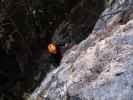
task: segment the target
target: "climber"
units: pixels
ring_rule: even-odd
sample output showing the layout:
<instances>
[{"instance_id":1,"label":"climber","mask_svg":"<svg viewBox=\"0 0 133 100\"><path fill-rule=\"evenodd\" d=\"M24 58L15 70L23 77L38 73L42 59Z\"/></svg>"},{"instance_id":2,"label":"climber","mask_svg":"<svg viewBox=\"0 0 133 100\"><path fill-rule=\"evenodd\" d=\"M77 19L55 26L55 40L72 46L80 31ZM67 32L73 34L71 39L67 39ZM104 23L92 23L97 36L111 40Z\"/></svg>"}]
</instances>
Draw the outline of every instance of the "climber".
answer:
<instances>
[{"instance_id":1,"label":"climber","mask_svg":"<svg viewBox=\"0 0 133 100\"><path fill-rule=\"evenodd\" d=\"M48 44L48 49L49 57L51 58L48 58L52 61L50 62L57 65L59 65L61 59L66 50L70 49L73 45L74 44L69 43L62 43L58 44L60 43L56 44L58 43L52 43L52 42Z\"/></svg>"},{"instance_id":2,"label":"climber","mask_svg":"<svg viewBox=\"0 0 133 100\"><path fill-rule=\"evenodd\" d=\"M48 50L49 58L48 58L50 63L55 67L57 67L59 64L62 57L61 53L58 46L54 43L49 43L48 46Z\"/></svg>"}]
</instances>

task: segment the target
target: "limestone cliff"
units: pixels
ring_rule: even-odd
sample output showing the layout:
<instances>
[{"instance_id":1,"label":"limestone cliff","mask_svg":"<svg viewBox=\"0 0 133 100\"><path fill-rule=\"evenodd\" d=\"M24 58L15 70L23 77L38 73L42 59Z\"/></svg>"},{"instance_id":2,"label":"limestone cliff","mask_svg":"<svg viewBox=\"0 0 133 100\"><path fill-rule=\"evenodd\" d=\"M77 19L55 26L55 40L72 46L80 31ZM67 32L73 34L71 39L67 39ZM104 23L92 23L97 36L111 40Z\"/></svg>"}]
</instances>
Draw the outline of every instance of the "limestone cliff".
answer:
<instances>
[{"instance_id":1,"label":"limestone cliff","mask_svg":"<svg viewBox=\"0 0 133 100\"><path fill-rule=\"evenodd\" d=\"M116 0L120 2L115 2L111 7L106 9L101 15L94 28L92 33L83 41L78 45L73 46L72 48L65 53L58 68L50 72L41 84L32 94L30 98L32 100L133 100L133 44L133 19L132 13L133 15L133 10L132 6L133 4L133 0Z\"/></svg>"}]
</instances>

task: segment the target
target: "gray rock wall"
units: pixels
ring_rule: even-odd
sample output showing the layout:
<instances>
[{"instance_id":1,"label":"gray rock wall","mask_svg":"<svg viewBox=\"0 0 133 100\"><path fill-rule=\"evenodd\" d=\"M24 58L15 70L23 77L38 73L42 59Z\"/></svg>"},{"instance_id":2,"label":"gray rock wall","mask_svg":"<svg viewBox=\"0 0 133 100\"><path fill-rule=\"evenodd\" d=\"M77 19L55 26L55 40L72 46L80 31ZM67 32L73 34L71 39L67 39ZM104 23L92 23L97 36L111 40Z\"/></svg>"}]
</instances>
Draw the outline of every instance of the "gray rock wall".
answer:
<instances>
[{"instance_id":1,"label":"gray rock wall","mask_svg":"<svg viewBox=\"0 0 133 100\"><path fill-rule=\"evenodd\" d=\"M42 83L33 93L30 97L31 100L133 100L133 44L133 21L132 10L133 12L132 5L133 0L127 0L127 1L126 5L128 3L132 4L129 6L125 6L124 8L125 3L123 1L121 5L118 4L118 8L123 6L123 10L120 11L114 14L114 12L119 9L116 9L112 10L113 12L109 15L109 19L106 19L104 15L110 11L111 13L111 8L106 9L101 16L102 16L104 22L106 21L108 23L103 23L100 18L98 21L92 33L83 41L78 45L76 45L65 53L63 57L59 67L48 74L47 76Z\"/></svg>"}]
</instances>

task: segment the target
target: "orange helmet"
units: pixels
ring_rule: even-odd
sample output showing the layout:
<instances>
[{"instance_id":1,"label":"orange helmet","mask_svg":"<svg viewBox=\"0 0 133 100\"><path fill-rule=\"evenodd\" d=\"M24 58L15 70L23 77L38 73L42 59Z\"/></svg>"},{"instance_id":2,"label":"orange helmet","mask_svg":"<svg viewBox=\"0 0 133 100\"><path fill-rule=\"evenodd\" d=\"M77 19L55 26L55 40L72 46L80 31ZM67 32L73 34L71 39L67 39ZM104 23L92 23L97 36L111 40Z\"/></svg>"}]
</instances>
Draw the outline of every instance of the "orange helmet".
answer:
<instances>
[{"instance_id":1,"label":"orange helmet","mask_svg":"<svg viewBox=\"0 0 133 100\"><path fill-rule=\"evenodd\" d=\"M48 52L51 54L56 54L57 52L57 48L55 44L54 43L50 43L48 46Z\"/></svg>"}]
</instances>

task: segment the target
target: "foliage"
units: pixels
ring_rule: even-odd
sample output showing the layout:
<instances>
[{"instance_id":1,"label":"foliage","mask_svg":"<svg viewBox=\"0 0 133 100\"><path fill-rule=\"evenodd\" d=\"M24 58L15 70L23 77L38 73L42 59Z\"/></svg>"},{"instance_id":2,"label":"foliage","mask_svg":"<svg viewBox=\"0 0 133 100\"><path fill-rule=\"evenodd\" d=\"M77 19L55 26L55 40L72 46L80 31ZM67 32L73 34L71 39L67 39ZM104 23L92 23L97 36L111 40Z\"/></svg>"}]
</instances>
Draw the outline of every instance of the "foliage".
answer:
<instances>
[{"instance_id":1,"label":"foliage","mask_svg":"<svg viewBox=\"0 0 133 100\"><path fill-rule=\"evenodd\" d=\"M107 7L111 6L114 0L105 0L105 6Z\"/></svg>"},{"instance_id":2,"label":"foliage","mask_svg":"<svg viewBox=\"0 0 133 100\"><path fill-rule=\"evenodd\" d=\"M2 67L0 67L0 96L2 91L2 93L3 93L1 98L6 98L6 100L10 99L11 100L11 97L16 97L12 100L18 99L16 100L20 100L20 95L22 96L24 92L28 90L32 90L32 86L32 85L26 86L30 83L27 83L27 80L31 81L31 84L32 84L32 82L34 86L34 80L33 78L36 74L37 70L37 63L35 62L41 54L41 51L43 51L45 46L46 46L48 41L49 41L51 36L50 32L52 33L56 27L59 22L63 19L64 15L64 11L63 4L61 3L57 0L4 0L0 1L0 55L4 56L0 56L0 60L4 63L0 63ZM10 70L9 72L5 72L5 68L6 66L6 70ZM5 77L10 79L6 81ZM7 86L6 86L2 84L7 84ZM15 73L10 73L10 72L14 72Z\"/></svg>"}]
</instances>

